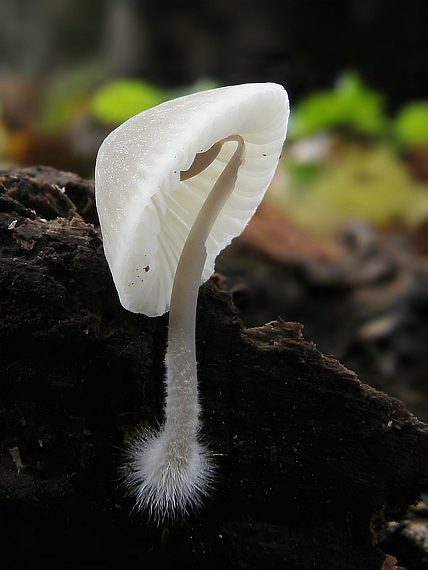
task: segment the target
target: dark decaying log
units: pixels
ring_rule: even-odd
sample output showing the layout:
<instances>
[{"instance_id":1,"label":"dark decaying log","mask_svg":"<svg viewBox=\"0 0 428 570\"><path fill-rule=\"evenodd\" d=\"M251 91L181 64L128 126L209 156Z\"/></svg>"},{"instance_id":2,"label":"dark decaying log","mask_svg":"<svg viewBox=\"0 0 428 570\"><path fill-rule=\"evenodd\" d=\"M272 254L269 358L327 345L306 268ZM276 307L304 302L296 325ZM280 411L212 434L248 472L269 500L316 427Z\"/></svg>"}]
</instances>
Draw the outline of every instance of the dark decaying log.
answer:
<instances>
[{"instance_id":1,"label":"dark decaying log","mask_svg":"<svg viewBox=\"0 0 428 570\"><path fill-rule=\"evenodd\" d=\"M385 521L399 521L405 510L428 486L428 427L412 416L401 402L359 382L358 378L332 357L326 357L302 337L302 325L279 320L254 329L244 329L224 282L218 275L201 288L198 316L197 343L205 438L218 460L217 487L201 512L175 524L154 525L142 514L132 512L132 501L125 497L117 473L125 440L140 425L155 425L162 420L162 383L167 317L151 318L127 312L120 306L103 254L94 205L92 183L71 174L40 167L0 172L0 351L0 487L2 554L14 553L17 562L38 564L93 563L122 567L169 568L179 562L190 568L259 568L380 570L386 556L377 545L377 535Z\"/></svg>"}]
</instances>

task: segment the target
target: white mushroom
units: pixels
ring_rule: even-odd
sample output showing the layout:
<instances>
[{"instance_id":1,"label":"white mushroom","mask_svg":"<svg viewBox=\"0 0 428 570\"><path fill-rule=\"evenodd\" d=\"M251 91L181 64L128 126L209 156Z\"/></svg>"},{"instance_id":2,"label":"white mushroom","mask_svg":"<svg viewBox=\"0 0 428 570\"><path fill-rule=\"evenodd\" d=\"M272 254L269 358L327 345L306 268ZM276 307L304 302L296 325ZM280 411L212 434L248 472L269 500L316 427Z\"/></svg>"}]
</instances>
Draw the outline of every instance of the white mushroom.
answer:
<instances>
[{"instance_id":1,"label":"white mushroom","mask_svg":"<svg viewBox=\"0 0 428 570\"><path fill-rule=\"evenodd\" d=\"M209 452L200 441L200 407L198 401L195 344L195 316L199 286L213 274L216 255L242 232L264 196L276 169L285 138L289 111L287 94L281 85L266 83L226 87L197 93L164 103L132 118L119 127L106 138L98 153L95 177L96 199L106 255L122 305L131 311L157 317L170 310L167 356L165 420L159 432L144 432L131 444L127 474L127 484L139 507L146 509L158 520L198 507L212 485L214 465Z\"/></svg>"}]
</instances>

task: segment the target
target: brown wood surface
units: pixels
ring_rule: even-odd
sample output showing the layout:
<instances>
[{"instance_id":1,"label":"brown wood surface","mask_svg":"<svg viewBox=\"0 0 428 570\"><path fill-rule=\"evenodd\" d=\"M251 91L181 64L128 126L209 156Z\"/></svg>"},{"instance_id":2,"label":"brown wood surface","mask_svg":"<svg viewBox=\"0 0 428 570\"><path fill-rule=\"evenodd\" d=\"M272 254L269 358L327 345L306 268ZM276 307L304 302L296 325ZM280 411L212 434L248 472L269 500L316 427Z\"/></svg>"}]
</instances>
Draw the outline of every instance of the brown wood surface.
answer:
<instances>
[{"instance_id":1,"label":"brown wood surface","mask_svg":"<svg viewBox=\"0 0 428 570\"><path fill-rule=\"evenodd\" d=\"M0 506L3 554L19 552L19 562L38 564L90 563L122 568L170 568L181 562L188 568L227 568L370 570L394 567L392 555L387 559L377 543L378 533L385 521L398 520L428 485L428 427L407 411L405 404L363 383L337 360L320 352L315 345L303 339L301 324L277 320L256 328L245 328L224 280L218 275L201 288L198 312L197 345L205 440L218 459L217 485L204 509L186 520L155 526L142 514L132 512L133 504L125 495L117 475L125 442L138 426L155 425L162 420L162 385L167 316L152 319L125 311L119 303L103 253L94 205L92 183L69 173L40 167L0 172Z\"/></svg>"}]
</instances>

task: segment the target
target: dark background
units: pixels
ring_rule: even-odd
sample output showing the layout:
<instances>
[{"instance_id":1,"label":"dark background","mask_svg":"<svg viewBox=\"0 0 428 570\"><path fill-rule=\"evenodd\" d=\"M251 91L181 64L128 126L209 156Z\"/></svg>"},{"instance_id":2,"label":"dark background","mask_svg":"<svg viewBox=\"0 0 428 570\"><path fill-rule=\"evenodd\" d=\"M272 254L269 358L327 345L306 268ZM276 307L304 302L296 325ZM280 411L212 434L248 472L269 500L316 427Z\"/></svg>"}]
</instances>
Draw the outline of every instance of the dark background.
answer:
<instances>
[{"instance_id":1,"label":"dark background","mask_svg":"<svg viewBox=\"0 0 428 570\"><path fill-rule=\"evenodd\" d=\"M303 95L317 88L330 87L343 70L354 69L373 87L387 93L391 111L408 100L426 97L428 90L428 3L424 0L255 0L247 2L240 0L95 0L0 0L0 74L15 72L40 78L47 77L65 69L78 68L88 62L96 62L103 77L131 76L142 77L161 86L188 85L202 78L216 80L220 85L252 81L275 81L285 85L294 103Z\"/></svg>"}]
</instances>

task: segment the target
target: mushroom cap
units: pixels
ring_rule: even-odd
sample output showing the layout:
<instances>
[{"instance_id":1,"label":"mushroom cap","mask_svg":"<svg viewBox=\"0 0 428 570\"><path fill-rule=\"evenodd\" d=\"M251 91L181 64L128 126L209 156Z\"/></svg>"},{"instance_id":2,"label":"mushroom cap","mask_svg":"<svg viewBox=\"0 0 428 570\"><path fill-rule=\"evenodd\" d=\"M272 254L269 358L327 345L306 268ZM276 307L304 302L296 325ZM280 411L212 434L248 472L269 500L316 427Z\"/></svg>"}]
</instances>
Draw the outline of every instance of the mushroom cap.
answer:
<instances>
[{"instance_id":1,"label":"mushroom cap","mask_svg":"<svg viewBox=\"0 0 428 570\"><path fill-rule=\"evenodd\" d=\"M188 233L205 199L236 148L236 142L225 143L216 159L201 173L185 181L180 181L180 172L189 169L196 154L210 149L217 141L238 133L245 141L245 159L239 170L235 188L219 215L206 242L207 256L201 283L213 274L215 259L220 251L242 232L260 203L274 175L285 139L289 112L287 93L281 85L270 83L254 83L203 91L163 103L131 118L116 129L104 140L98 152L95 171L96 202L102 231L105 252L122 305L128 310L156 317L168 311L176 268Z\"/></svg>"}]
</instances>

